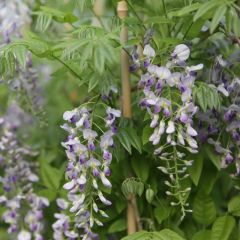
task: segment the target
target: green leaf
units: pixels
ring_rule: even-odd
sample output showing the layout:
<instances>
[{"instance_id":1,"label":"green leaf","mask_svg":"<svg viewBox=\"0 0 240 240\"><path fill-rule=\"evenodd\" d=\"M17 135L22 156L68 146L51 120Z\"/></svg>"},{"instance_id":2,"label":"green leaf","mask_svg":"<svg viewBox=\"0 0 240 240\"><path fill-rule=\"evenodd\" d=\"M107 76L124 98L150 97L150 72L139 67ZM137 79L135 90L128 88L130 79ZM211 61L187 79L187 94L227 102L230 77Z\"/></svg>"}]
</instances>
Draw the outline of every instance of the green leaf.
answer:
<instances>
[{"instance_id":1,"label":"green leaf","mask_svg":"<svg viewBox=\"0 0 240 240\"><path fill-rule=\"evenodd\" d=\"M219 1L217 0L212 0L214 1L209 1L201 5L195 15L193 21L195 21L201 17L205 14L210 10L219 4Z\"/></svg>"},{"instance_id":2,"label":"green leaf","mask_svg":"<svg viewBox=\"0 0 240 240\"><path fill-rule=\"evenodd\" d=\"M88 85L88 92L91 92L99 83L99 78L95 77L97 76L93 74L94 75L91 75Z\"/></svg>"},{"instance_id":3,"label":"green leaf","mask_svg":"<svg viewBox=\"0 0 240 240\"><path fill-rule=\"evenodd\" d=\"M151 135L153 130L148 126L148 125L144 127L142 135L142 141L143 145L147 144L149 141L149 139Z\"/></svg>"},{"instance_id":4,"label":"green leaf","mask_svg":"<svg viewBox=\"0 0 240 240\"><path fill-rule=\"evenodd\" d=\"M170 18L171 17L181 17L185 15L187 15L192 12L197 10L201 6L200 3L194 3L188 6L184 7L177 11L171 12L168 14Z\"/></svg>"},{"instance_id":5,"label":"green leaf","mask_svg":"<svg viewBox=\"0 0 240 240\"><path fill-rule=\"evenodd\" d=\"M136 233L134 233L121 239L124 240L151 240L147 237L149 237L149 232L144 231L140 231Z\"/></svg>"},{"instance_id":6,"label":"green leaf","mask_svg":"<svg viewBox=\"0 0 240 240\"><path fill-rule=\"evenodd\" d=\"M184 238L183 238L176 233L169 229L165 229L159 232L151 232L141 231L130 235L126 237L122 238L122 240L184 240Z\"/></svg>"},{"instance_id":7,"label":"green leaf","mask_svg":"<svg viewBox=\"0 0 240 240\"><path fill-rule=\"evenodd\" d=\"M121 145L131 154L131 144L128 136L120 129L119 133L116 135Z\"/></svg>"},{"instance_id":8,"label":"green leaf","mask_svg":"<svg viewBox=\"0 0 240 240\"><path fill-rule=\"evenodd\" d=\"M137 134L136 130L132 128L126 128L126 130L124 130L127 135L128 133L129 139L130 141L132 146L136 149L137 149L139 153L142 153L142 147L140 138Z\"/></svg>"},{"instance_id":9,"label":"green leaf","mask_svg":"<svg viewBox=\"0 0 240 240\"><path fill-rule=\"evenodd\" d=\"M183 238L176 233L169 229L165 229L159 232L154 232L153 235L155 237L157 237L152 239L166 240L184 240L184 238Z\"/></svg>"},{"instance_id":10,"label":"green leaf","mask_svg":"<svg viewBox=\"0 0 240 240\"><path fill-rule=\"evenodd\" d=\"M199 187L201 190L202 191L206 193L206 194L210 194L218 177L218 171L213 165L209 166L205 169L202 172L201 178L199 184L200 185Z\"/></svg>"},{"instance_id":11,"label":"green leaf","mask_svg":"<svg viewBox=\"0 0 240 240\"><path fill-rule=\"evenodd\" d=\"M118 232L125 231L127 227L127 224L126 219L119 219L117 220L109 226L108 233L114 233Z\"/></svg>"},{"instance_id":12,"label":"green leaf","mask_svg":"<svg viewBox=\"0 0 240 240\"><path fill-rule=\"evenodd\" d=\"M17 60L22 67L25 68L26 62L26 47L24 46L18 46L14 48L14 54Z\"/></svg>"},{"instance_id":13,"label":"green leaf","mask_svg":"<svg viewBox=\"0 0 240 240\"><path fill-rule=\"evenodd\" d=\"M192 240L210 240L211 238L211 231L209 230L202 230L200 231L193 235L193 236Z\"/></svg>"},{"instance_id":14,"label":"green leaf","mask_svg":"<svg viewBox=\"0 0 240 240\"><path fill-rule=\"evenodd\" d=\"M169 217L171 209L170 208L166 201L163 199L159 199L157 203L157 207L154 210L154 215L157 220L158 224L161 224L163 220L167 219Z\"/></svg>"},{"instance_id":15,"label":"green leaf","mask_svg":"<svg viewBox=\"0 0 240 240\"><path fill-rule=\"evenodd\" d=\"M228 240L233 229L235 225L235 220L233 217L229 216L225 216L217 218L212 227L212 229L211 240Z\"/></svg>"},{"instance_id":16,"label":"green leaf","mask_svg":"<svg viewBox=\"0 0 240 240\"><path fill-rule=\"evenodd\" d=\"M216 154L216 153L213 152L212 148L207 146L208 147L205 147L206 156L209 158L216 167L219 171L221 167L221 156Z\"/></svg>"},{"instance_id":17,"label":"green leaf","mask_svg":"<svg viewBox=\"0 0 240 240\"><path fill-rule=\"evenodd\" d=\"M198 102L203 111L206 112L207 108L207 99L209 98L206 98L206 90L205 88L201 86L197 91L196 96Z\"/></svg>"},{"instance_id":18,"label":"green leaf","mask_svg":"<svg viewBox=\"0 0 240 240\"><path fill-rule=\"evenodd\" d=\"M40 159L40 177L42 181L43 184L48 188L54 190L58 190L60 186L60 182L64 174L64 167L58 168L52 167L45 159L45 155L41 155L39 161Z\"/></svg>"},{"instance_id":19,"label":"green leaf","mask_svg":"<svg viewBox=\"0 0 240 240\"><path fill-rule=\"evenodd\" d=\"M227 8L227 6L225 5L220 5L217 9L214 15L210 25L210 33L213 33L220 21L222 19L226 12Z\"/></svg>"},{"instance_id":20,"label":"green leaf","mask_svg":"<svg viewBox=\"0 0 240 240\"><path fill-rule=\"evenodd\" d=\"M216 209L214 203L211 198L207 195L203 193L199 193L196 197L194 201L193 208L193 216L196 221L201 224L208 225L212 223L215 220L216 216Z\"/></svg>"},{"instance_id":21,"label":"green leaf","mask_svg":"<svg viewBox=\"0 0 240 240\"><path fill-rule=\"evenodd\" d=\"M240 196L236 196L234 197L229 201L228 206L228 212L235 216L236 216L240 217Z\"/></svg>"},{"instance_id":22,"label":"green leaf","mask_svg":"<svg viewBox=\"0 0 240 240\"><path fill-rule=\"evenodd\" d=\"M194 184L197 186L202 172L203 164L203 156L199 154L194 156L193 164L192 165L189 169L190 176Z\"/></svg>"},{"instance_id":23,"label":"green leaf","mask_svg":"<svg viewBox=\"0 0 240 240\"><path fill-rule=\"evenodd\" d=\"M101 74L104 72L105 57L105 53L101 46L99 44L98 46L94 48L94 67L96 70L97 71Z\"/></svg>"},{"instance_id":24,"label":"green leaf","mask_svg":"<svg viewBox=\"0 0 240 240\"><path fill-rule=\"evenodd\" d=\"M44 189L37 192L37 193L39 196L46 197L50 202L55 201L57 193L58 192L52 189Z\"/></svg>"},{"instance_id":25,"label":"green leaf","mask_svg":"<svg viewBox=\"0 0 240 240\"><path fill-rule=\"evenodd\" d=\"M240 31L239 26L240 22L238 14L234 8L230 9L232 10L232 29L234 33L237 37L240 37Z\"/></svg>"},{"instance_id":26,"label":"green leaf","mask_svg":"<svg viewBox=\"0 0 240 240\"><path fill-rule=\"evenodd\" d=\"M148 179L150 171L150 167L149 163L147 159L143 157L139 157L141 158L132 158L131 163L133 169L138 178L142 180L140 181L146 182L147 178Z\"/></svg>"},{"instance_id":27,"label":"green leaf","mask_svg":"<svg viewBox=\"0 0 240 240\"><path fill-rule=\"evenodd\" d=\"M172 24L172 20L166 18L161 16L162 17L158 16L153 16L155 17L149 17L143 22L147 24L149 23L152 24L156 23L159 24Z\"/></svg>"}]
</instances>

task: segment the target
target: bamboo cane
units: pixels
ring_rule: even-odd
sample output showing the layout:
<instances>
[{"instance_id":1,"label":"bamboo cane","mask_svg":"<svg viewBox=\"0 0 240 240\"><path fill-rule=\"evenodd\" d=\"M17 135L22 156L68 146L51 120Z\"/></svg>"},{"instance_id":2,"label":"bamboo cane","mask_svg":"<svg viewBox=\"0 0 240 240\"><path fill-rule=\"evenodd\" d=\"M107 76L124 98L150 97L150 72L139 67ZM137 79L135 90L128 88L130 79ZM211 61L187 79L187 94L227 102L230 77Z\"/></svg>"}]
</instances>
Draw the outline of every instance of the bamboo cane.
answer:
<instances>
[{"instance_id":1,"label":"bamboo cane","mask_svg":"<svg viewBox=\"0 0 240 240\"><path fill-rule=\"evenodd\" d=\"M102 25L101 16L102 16L104 12L105 0L95 0L95 2L93 8L93 12L95 16L93 17L92 21L92 25L95 26L99 27L103 27Z\"/></svg>"},{"instance_id":2,"label":"bamboo cane","mask_svg":"<svg viewBox=\"0 0 240 240\"><path fill-rule=\"evenodd\" d=\"M121 70L122 92L122 103L123 117L131 119L130 118L132 117L131 100L131 89L130 82L129 63L129 59L127 54L122 48L121 53ZM137 231L136 210L136 199L135 195L131 194L128 198L127 218L128 226L128 234L131 234L136 232ZM128 11L128 7L126 1L119 1L118 4L117 10L119 18L123 20L127 17ZM128 31L127 27L123 23L120 36L121 44L124 45L128 40Z\"/></svg>"},{"instance_id":3,"label":"bamboo cane","mask_svg":"<svg viewBox=\"0 0 240 240\"><path fill-rule=\"evenodd\" d=\"M130 76L129 69L129 60L128 55L122 48L121 53L121 69L122 89L122 102L123 116L126 118L132 118L131 99ZM128 11L128 7L126 1L121 1L117 3L119 4L117 9L119 18L123 21L127 16ZM122 26L121 32L120 36L121 44L125 44L128 40L128 31L127 26L123 25Z\"/></svg>"}]
</instances>

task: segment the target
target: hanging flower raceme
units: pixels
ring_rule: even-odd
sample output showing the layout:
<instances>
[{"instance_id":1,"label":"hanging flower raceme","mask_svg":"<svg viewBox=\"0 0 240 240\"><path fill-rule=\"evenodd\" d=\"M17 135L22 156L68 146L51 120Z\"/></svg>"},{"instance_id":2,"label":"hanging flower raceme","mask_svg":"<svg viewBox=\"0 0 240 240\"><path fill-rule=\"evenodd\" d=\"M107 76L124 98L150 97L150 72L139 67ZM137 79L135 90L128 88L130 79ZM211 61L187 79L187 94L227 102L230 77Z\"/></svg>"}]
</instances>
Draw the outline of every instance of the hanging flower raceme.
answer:
<instances>
[{"instance_id":1,"label":"hanging flower raceme","mask_svg":"<svg viewBox=\"0 0 240 240\"><path fill-rule=\"evenodd\" d=\"M30 14L30 10L23 0L12 0L10 1L6 0L2 0L0 4L0 32L5 43L9 43L11 41L12 37L20 37L21 35L21 30L23 26L29 24L31 21Z\"/></svg>"},{"instance_id":2,"label":"hanging flower raceme","mask_svg":"<svg viewBox=\"0 0 240 240\"><path fill-rule=\"evenodd\" d=\"M43 99L41 93L41 88L39 84L38 77L38 71L33 68L31 53L27 53L25 61L26 63L24 67L17 62L15 68L15 77L9 76L6 77L9 87L12 91L16 91L20 93L18 97L24 98L24 102L26 102L30 107L26 110L32 111L34 115L38 115L40 117L43 112L42 104L43 106ZM12 42L12 40L17 38L21 38L23 29L27 28L31 22L30 13L31 11L28 5L24 1L20 0L14 0L10 1L4 0L0 2L0 42L1 47L8 45Z\"/></svg>"},{"instance_id":3,"label":"hanging flower raceme","mask_svg":"<svg viewBox=\"0 0 240 240\"><path fill-rule=\"evenodd\" d=\"M224 60L222 56L218 55L216 59L215 65L211 72L212 77L211 82L222 96L222 97L227 99L227 106L222 106L218 112L215 111L211 119L218 123L217 136L217 140L214 139L213 136L208 138L208 142L213 146L217 154L219 154L222 158L222 162L221 167L224 168L228 167L230 164L235 163L236 167L236 172L234 176L239 176L239 164L240 160L239 157L240 135L240 110L239 105L240 101L239 94L240 81L235 75L231 76L228 71L225 71L225 68L231 68L231 62L236 62L236 60L230 57L228 61ZM227 141L222 141L221 138L224 135L229 133L229 137ZM217 121L222 117L223 122Z\"/></svg>"},{"instance_id":4,"label":"hanging flower raceme","mask_svg":"<svg viewBox=\"0 0 240 240\"><path fill-rule=\"evenodd\" d=\"M182 188L181 183L188 175L186 172L187 167L191 165L192 161L186 160L184 150L194 153L198 152L198 145L196 139L198 134L193 125L193 118L198 110L193 101L192 94L197 71L203 68L202 64L194 66L187 66L186 61L190 55L190 50L186 45L182 44L176 46L171 56L171 60L164 66L160 66L153 64L153 60L156 54L154 49L148 44L146 44L143 52L146 58L144 62L145 73L140 77L139 86L143 91L144 96L140 103L140 107L146 110L151 119L150 126L154 131L148 140L155 146L154 154L162 160L165 160L165 165L158 168L170 176L171 182L165 182L172 190L165 193L174 197L178 200L171 205L181 205L183 217L186 211L191 211L185 208L189 205L186 203L188 188Z\"/></svg>"},{"instance_id":5,"label":"hanging flower raceme","mask_svg":"<svg viewBox=\"0 0 240 240\"><path fill-rule=\"evenodd\" d=\"M67 213L63 215L63 213L54 215L58 220L53 224L54 234L54 239L58 240L68 236L71 240L79 237L76 231L70 230L74 228L81 228L83 233L79 236L84 239L96 239L97 235L92 232L92 228L95 224L102 226L102 222L98 220L97 215L107 218L107 214L99 208L99 203L108 206L112 203L106 198L101 190L101 184L108 188L112 187L111 183L108 178L110 174L110 166L112 159L112 155L111 151L114 146L114 142L113 137L116 133L116 119L121 116L121 111L107 107L106 112L105 124L106 132L92 120L96 116L94 112L84 106L70 111L65 112L63 116L64 120L68 122L61 127L69 133L67 140L62 144L65 148L68 161L66 172L66 177L69 181L64 184L63 188L68 190L68 200L58 199L57 203L61 210L68 211L74 214L74 226L70 226L70 220Z\"/></svg>"},{"instance_id":6,"label":"hanging flower raceme","mask_svg":"<svg viewBox=\"0 0 240 240\"><path fill-rule=\"evenodd\" d=\"M17 130L22 127L25 120L29 122L29 116L26 116L24 112L16 105L12 105L9 110L8 114L3 118L1 118L1 126L0 153L1 151L0 160L0 165L3 170L3 174L0 178L0 184L2 187L4 194L0 198L0 204L2 204L6 207L6 211L3 213L2 218L5 223L9 225L8 231L9 235L14 236L14 239L22 240L29 239L43 240L42 234L43 226L43 209L49 205L48 200L35 194L33 188L33 184L38 181L38 177L32 170L37 167L34 164L27 160L27 158L36 156L36 153L28 146L23 145L17 138Z\"/></svg>"}]
</instances>

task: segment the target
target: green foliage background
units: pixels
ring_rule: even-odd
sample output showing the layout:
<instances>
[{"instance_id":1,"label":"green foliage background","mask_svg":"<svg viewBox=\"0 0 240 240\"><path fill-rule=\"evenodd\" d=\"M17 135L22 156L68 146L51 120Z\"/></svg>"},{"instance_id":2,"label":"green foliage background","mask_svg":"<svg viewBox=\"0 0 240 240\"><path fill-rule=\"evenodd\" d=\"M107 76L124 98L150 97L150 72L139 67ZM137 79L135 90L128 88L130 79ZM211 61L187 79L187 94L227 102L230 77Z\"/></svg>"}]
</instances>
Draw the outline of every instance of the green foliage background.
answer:
<instances>
[{"instance_id":1,"label":"green foliage background","mask_svg":"<svg viewBox=\"0 0 240 240\"><path fill-rule=\"evenodd\" d=\"M180 43L186 43L191 45L192 54L191 61L192 65L201 62L210 70L215 62L208 49L214 48L227 59L234 52L239 50L238 42L240 35L239 2L231 0L206 0L200 1L180 0L128 0L129 8L129 16L124 23L129 27L129 42L124 46L120 45L119 38L121 24L116 15L116 9L117 1L107 1L106 9L101 19L102 27L95 27L91 25L93 16L92 7L93 2L89 0L63 1L48 0L44 5L38 1L32 14L33 20L31 28L26 31L23 38L1 49L0 66L1 75L6 79L14 74L15 68L14 54L21 66L25 66L25 54L28 49L34 54L34 65L49 64L53 70L50 80L44 85L45 91L45 116L43 121L48 125L38 123L32 130L27 142L39 150L40 154L36 160L40 165L39 175L41 180L36 187L38 194L47 197L51 203L50 208L46 210L47 240L52 238L51 224L53 223L53 215L56 211L55 198L67 195L62 189L66 159L64 151L60 144L65 139L65 134L60 128L64 111L72 109L90 98L106 91L110 85L116 85L120 90L120 72L119 53L123 46L130 54L134 45L141 45L143 37L147 29L154 27L153 45L156 49L158 62L165 63L174 46ZM232 169L220 170L221 160L208 145L201 145L200 154L191 156L194 161L193 166L189 169L190 179L185 182L184 186L192 186L192 190L188 198L194 214L188 214L181 223L179 209L169 205L171 199L165 195L166 187L164 183L165 175L158 170L159 162L153 156L153 149L148 140L150 134L149 121L138 108L139 92L134 91L132 96L134 116L132 121L122 121L117 139L117 148L112 166L112 174L111 179L113 187L110 197L113 203L112 207L105 210L111 217L105 221L105 227L95 229L101 236L101 240L111 236L115 239L131 240L136 239L144 239L179 240L183 239L202 240L236 240L240 239L239 219L240 212L239 181L228 176ZM207 85L208 80L205 74L196 84L194 94L195 100L203 112L213 108L219 108L225 102L215 89ZM125 196L130 192L137 194L137 202L140 214L143 219L144 231L126 237L126 210L127 202ZM14 97L14 93L9 94L5 86L0 87L0 100L5 106ZM5 227L1 222L0 236L3 240L7 239ZM131 83L134 89L139 78L138 74L132 74ZM239 76L240 66L236 64L231 73L235 76ZM209 30L204 32L200 31L206 22ZM120 107L119 97L115 98L116 105ZM221 22L224 16L226 28ZM129 172L135 177L129 179ZM6 106L0 110L4 113Z\"/></svg>"}]
</instances>

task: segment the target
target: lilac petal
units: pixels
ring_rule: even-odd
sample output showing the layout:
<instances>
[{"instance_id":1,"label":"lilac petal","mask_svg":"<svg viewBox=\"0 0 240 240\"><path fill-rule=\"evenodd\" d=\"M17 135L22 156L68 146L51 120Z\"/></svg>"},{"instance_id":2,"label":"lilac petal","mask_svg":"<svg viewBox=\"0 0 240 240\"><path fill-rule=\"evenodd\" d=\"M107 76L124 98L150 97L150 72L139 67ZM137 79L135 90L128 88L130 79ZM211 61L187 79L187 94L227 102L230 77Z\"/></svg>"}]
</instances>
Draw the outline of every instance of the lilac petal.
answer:
<instances>
[{"instance_id":1,"label":"lilac petal","mask_svg":"<svg viewBox=\"0 0 240 240\"><path fill-rule=\"evenodd\" d=\"M109 180L105 177L104 173L101 173L100 176L101 180L105 187L106 185L107 188L111 188L112 186L112 185Z\"/></svg>"},{"instance_id":2,"label":"lilac petal","mask_svg":"<svg viewBox=\"0 0 240 240\"><path fill-rule=\"evenodd\" d=\"M73 189L75 185L75 181L73 180L69 182L64 184L63 187L64 189L69 190Z\"/></svg>"},{"instance_id":3,"label":"lilac petal","mask_svg":"<svg viewBox=\"0 0 240 240\"><path fill-rule=\"evenodd\" d=\"M22 230L18 235L18 240L31 240L31 234L28 232L24 230Z\"/></svg>"}]
</instances>

